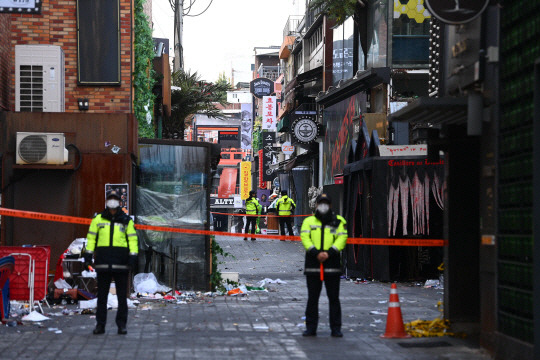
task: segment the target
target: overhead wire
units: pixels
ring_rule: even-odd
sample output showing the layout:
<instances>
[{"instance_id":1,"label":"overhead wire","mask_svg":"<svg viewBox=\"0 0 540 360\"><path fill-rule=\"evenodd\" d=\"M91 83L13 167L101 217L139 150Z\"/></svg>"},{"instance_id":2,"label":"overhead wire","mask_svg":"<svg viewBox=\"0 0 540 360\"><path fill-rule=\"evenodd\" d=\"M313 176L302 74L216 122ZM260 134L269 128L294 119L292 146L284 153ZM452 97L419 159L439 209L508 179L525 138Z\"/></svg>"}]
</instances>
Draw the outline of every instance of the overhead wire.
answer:
<instances>
[{"instance_id":1,"label":"overhead wire","mask_svg":"<svg viewBox=\"0 0 540 360\"><path fill-rule=\"evenodd\" d=\"M213 1L214 0L211 0L208 6L200 13L195 15L191 15L185 14L185 16L194 17L200 16L201 15L205 13L209 8L212 5Z\"/></svg>"}]
</instances>

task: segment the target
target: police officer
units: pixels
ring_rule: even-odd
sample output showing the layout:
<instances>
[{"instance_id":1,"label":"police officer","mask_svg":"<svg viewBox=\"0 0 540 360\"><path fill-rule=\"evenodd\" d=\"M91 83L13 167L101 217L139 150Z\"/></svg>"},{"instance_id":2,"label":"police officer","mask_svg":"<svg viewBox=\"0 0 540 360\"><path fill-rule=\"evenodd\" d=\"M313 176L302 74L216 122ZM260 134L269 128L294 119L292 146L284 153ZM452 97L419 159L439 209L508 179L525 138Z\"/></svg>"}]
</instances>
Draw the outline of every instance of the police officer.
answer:
<instances>
[{"instance_id":1,"label":"police officer","mask_svg":"<svg viewBox=\"0 0 540 360\"><path fill-rule=\"evenodd\" d=\"M96 318L97 322L93 334L104 334L107 315L107 301L111 282L113 278L116 286L116 292L118 299L118 309L116 317L116 322L118 329L118 334L128 334L126 329L128 310L127 306L128 276L130 268L135 269L138 257L138 241L133 221L120 207L121 194L114 190L108 193L106 197L106 209L93 218L87 236L87 244L84 256L86 262L90 263L94 255L97 275L98 289L98 297Z\"/></svg>"},{"instance_id":2,"label":"police officer","mask_svg":"<svg viewBox=\"0 0 540 360\"><path fill-rule=\"evenodd\" d=\"M341 310L339 298L339 293L341 269L341 261L340 252L344 249L347 239L346 220L332 211L330 198L324 192L316 200L317 207L314 215L306 218L303 222L300 237L306 250L305 261L305 271L308 293L308 300L305 314L306 318L306 329L302 336L316 336L318 321L318 305L320 293L324 281L329 302L331 337L342 337L341 326Z\"/></svg>"},{"instance_id":3,"label":"police officer","mask_svg":"<svg viewBox=\"0 0 540 360\"><path fill-rule=\"evenodd\" d=\"M293 214L296 206L295 202L287 196L287 191L282 189L281 194L282 196L277 200L276 206L277 212L279 216L279 220L281 235L285 235L285 226L287 226L289 236L294 236L292 225L292 220L290 216Z\"/></svg>"},{"instance_id":4,"label":"police officer","mask_svg":"<svg viewBox=\"0 0 540 360\"><path fill-rule=\"evenodd\" d=\"M246 215L256 215L261 213L261 206L256 196L256 192L252 190L249 192L249 196L245 203L246 211ZM251 224L251 234L256 234L257 216L246 216L246 223L244 231L245 236L243 240L247 240L247 235ZM251 240L253 241L256 239L252 236Z\"/></svg>"}]
</instances>

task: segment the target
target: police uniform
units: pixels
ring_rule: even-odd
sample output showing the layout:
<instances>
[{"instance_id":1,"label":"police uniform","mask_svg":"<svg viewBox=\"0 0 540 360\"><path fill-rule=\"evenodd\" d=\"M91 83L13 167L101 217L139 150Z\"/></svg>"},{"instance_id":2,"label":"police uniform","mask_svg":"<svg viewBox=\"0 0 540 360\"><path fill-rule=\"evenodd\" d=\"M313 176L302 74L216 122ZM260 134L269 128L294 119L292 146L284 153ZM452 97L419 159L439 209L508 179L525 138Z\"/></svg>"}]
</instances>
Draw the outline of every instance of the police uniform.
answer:
<instances>
[{"instance_id":1,"label":"police uniform","mask_svg":"<svg viewBox=\"0 0 540 360\"><path fill-rule=\"evenodd\" d=\"M286 235L285 230L285 226L287 227L288 235L290 236L294 236L292 225L292 218L289 216L293 213L296 206L295 202L287 196L287 191L282 191L282 197L277 201L276 206L277 212L279 216L279 220L281 235Z\"/></svg>"},{"instance_id":2,"label":"police uniform","mask_svg":"<svg viewBox=\"0 0 540 360\"><path fill-rule=\"evenodd\" d=\"M97 273L98 293L98 298L96 318L97 324L93 334L103 334L107 316L107 301L111 282L114 278L116 289L116 294L118 298L118 309L116 320L119 335L127 333L126 329L128 310L127 306L128 276L130 268L136 266L138 251L138 240L133 220L118 206L113 212L108 208L93 218L87 236L87 244L84 256L88 264L94 255L94 267ZM107 195L107 200L115 197L120 200L118 192L112 191Z\"/></svg>"},{"instance_id":3,"label":"police uniform","mask_svg":"<svg viewBox=\"0 0 540 360\"><path fill-rule=\"evenodd\" d=\"M302 243L306 250L305 261L305 271L308 293L308 300L306 310L306 330L303 336L315 336L318 323L318 304L323 281L324 282L329 301L330 325L332 336L341 337L341 310L339 298L339 292L341 269L341 260L340 253L345 247L347 239L346 219L330 211L323 216L317 214L307 217L303 222L300 235ZM329 256L322 264L317 257L321 252L326 252ZM326 194L321 194L317 200L317 204L326 200L331 204ZM321 269L324 274L321 276Z\"/></svg>"},{"instance_id":4,"label":"police uniform","mask_svg":"<svg viewBox=\"0 0 540 360\"><path fill-rule=\"evenodd\" d=\"M253 215L260 214L261 210L261 206L255 196L251 196L255 193L250 192L250 195L245 204L246 210L246 215ZM248 234L249 228L251 224L251 234L255 234L256 230L257 216L246 216L246 223L244 231L245 237ZM247 236L243 239L247 241ZM252 236L251 240L256 240Z\"/></svg>"}]
</instances>

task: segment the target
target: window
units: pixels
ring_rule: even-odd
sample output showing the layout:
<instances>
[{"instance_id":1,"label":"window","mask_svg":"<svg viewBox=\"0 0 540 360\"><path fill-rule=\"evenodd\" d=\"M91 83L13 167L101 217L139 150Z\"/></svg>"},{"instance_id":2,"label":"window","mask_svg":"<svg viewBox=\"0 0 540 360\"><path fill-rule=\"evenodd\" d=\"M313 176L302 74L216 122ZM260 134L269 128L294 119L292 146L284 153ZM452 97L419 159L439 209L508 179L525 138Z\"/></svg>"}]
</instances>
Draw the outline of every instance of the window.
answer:
<instances>
[{"instance_id":1,"label":"window","mask_svg":"<svg viewBox=\"0 0 540 360\"><path fill-rule=\"evenodd\" d=\"M429 55L429 36L430 20L431 16L425 7L420 4L412 10L408 7L399 6L394 6L394 16L392 24L392 63L395 65L423 65L427 66Z\"/></svg>"},{"instance_id":2,"label":"window","mask_svg":"<svg viewBox=\"0 0 540 360\"><path fill-rule=\"evenodd\" d=\"M337 85L340 80L346 80L352 78L354 75L354 22L351 16L344 23L333 30L333 66L332 70L333 78L333 85Z\"/></svg>"}]
</instances>

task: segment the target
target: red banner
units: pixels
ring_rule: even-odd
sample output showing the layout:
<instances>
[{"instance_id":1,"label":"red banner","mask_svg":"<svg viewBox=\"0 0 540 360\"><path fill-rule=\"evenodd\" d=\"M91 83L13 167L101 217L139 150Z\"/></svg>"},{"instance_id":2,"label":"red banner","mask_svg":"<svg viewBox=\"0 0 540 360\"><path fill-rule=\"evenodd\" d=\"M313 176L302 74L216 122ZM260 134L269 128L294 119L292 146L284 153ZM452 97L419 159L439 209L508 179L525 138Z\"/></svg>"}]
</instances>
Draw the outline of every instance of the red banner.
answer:
<instances>
[{"instance_id":1,"label":"red banner","mask_svg":"<svg viewBox=\"0 0 540 360\"><path fill-rule=\"evenodd\" d=\"M261 148L258 152L259 160L259 188L262 189L266 189L266 183L267 182L263 181L263 158L263 151Z\"/></svg>"},{"instance_id":2,"label":"red banner","mask_svg":"<svg viewBox=\"0 0 540 360\"><path fill-rule=\"evenodd\" d=\"M237 178L237 168L224 168L221 175L220 179L220 183L218 189L218 198L227 198L231 195L235 195L235 190Z\"/></svg>"}]
</instances>

